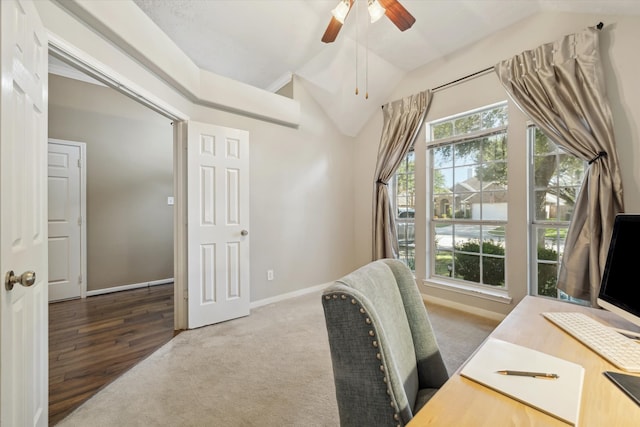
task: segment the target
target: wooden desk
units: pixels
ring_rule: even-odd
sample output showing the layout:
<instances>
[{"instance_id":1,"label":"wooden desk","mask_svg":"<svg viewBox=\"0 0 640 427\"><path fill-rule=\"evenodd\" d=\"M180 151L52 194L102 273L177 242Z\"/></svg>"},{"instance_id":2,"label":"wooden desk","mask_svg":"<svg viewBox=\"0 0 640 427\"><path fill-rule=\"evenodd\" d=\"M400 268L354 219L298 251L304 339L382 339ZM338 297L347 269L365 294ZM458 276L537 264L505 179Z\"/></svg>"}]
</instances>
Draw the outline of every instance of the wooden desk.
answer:
<instances>
[{"instance_id":1,"label":"wooden desk","mask_svg":"<svg viewBox=\"0 0 640 427\"><path fill-rule=\"evenodd\" d=\"M628 397L603 375L604 370L621 371L540 315L543 311L583 311L605 323L629 330L639 330L635 326L612 314L604 311L537 297L525 297L494 331L490 336L541 351L582 365L585 369L584 385L578 425L586 427L640 426L640 407ZM475 427L530 426L567 426L568 424L461 376L458 370L418 413L410 423L409 427L429 426L458 427L471 426Z\"/></svg>"}]
</instances>

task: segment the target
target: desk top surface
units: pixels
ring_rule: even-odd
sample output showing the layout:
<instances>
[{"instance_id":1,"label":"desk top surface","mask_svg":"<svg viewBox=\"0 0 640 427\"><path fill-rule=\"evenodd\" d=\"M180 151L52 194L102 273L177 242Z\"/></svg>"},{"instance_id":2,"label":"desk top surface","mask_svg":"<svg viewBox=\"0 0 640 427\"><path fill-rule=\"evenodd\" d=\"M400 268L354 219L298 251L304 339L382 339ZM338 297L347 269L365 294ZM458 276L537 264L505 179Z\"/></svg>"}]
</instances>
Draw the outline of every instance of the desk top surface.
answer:
<instances>
[{"instance_id":1,"label":"desk top surface","mask_svg":"<svg viewBox=\"0 0 640 427\"><path fill-rule=\"evenodd\" d=\"M539 314L546 311L582 311L607 324L630 330L639 329L620 318L603 310L589 308L543 298L529 296L524 298L492 333L491 337L528 347L582 365L585 369L584 385L578 426L640 426L640 407L628 397L603 375L604 371L621 371ZM409 427L428 426L474 426L567 426L567 424L535 409L476 383L459 375L460 368L418 413L410 423Z\"/></svg>"}]
</instances>

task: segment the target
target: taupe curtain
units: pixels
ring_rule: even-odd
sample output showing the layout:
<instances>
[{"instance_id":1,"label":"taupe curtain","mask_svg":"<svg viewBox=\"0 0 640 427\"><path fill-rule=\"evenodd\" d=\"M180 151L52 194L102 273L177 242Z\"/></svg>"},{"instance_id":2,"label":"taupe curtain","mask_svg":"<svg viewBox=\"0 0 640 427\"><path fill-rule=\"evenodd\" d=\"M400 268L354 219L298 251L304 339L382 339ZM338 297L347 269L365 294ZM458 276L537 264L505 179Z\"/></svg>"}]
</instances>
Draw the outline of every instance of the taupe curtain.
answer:
<instances>
[{"instance_id":1,"label":"taupe curtain","mask_svg":"<svg viewBox=\"0 0 640 427\"><path fill-rule=\"evenodd\" d=\"M373 260L398 257L398 244L395 223L395 215L389 193L388 184L404 158L411 148L423 123L432 98L430 89L383 106L383 114L384 118L374 178L373 219Z\"/></svg>"},{"instance_id":2,"label":"taupe curtain","mask_svg":"<svg viewBox=\"0 0 640 427\"><path fill-rule=\"evenodd\" d=\"M577 198L566 240L557 286L569 295L590 301L595 307L605 263L615 215L624 211L622 185L613 132L613 121L606 93L604 75L600 60L599 47L599 31L595 26L556 41L522 53L497 64L495 69L503 85L514 101L549 138L583 160L588 161L590 165Z\"/></svg>"}]
</instances>

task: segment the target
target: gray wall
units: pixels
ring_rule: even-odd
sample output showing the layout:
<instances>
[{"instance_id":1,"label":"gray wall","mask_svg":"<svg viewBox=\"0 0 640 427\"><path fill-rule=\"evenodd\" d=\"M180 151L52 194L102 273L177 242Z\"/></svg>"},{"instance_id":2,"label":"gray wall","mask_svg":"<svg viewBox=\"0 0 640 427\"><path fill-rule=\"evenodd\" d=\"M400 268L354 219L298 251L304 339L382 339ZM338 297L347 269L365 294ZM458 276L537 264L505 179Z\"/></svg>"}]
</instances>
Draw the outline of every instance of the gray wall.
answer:
<instances>
[{"instance_id":1,"label":"gray wall","mask_svg":"<svg viewBox=\"0 0 640 427\"><path fill-rule=\"evenodd\" d=\"M167 197L173 195L173 131L169 120L111 89L54 75L49 75L49 138L86 142L87 148L87 291L173 278L173 207L167 205Z\"/></svg>"}]
</instances>

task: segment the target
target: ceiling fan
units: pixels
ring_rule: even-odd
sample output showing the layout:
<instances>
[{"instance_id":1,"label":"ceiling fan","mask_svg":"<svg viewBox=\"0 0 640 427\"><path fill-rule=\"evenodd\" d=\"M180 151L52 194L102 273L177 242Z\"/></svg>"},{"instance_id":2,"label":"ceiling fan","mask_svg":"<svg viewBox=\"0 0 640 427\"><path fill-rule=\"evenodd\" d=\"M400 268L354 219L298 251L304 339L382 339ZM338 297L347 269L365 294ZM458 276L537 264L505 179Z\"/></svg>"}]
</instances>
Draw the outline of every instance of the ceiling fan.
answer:
<instances>
[{"instance_id":1,"label":"ceiling fan","mask_svg":"<svg viewBox=\"0 0 640 427\"><path fill-rule=\"evenodd\" d=\"M385 15L402 31L409 29L416 20L397 0L367 0L369 12L372 24ZM356 0L341 0L336 8L332 10L332 18L322 38L322 42L331 43L335 40L347 16Z\"/></svg>"}]
</instances>

